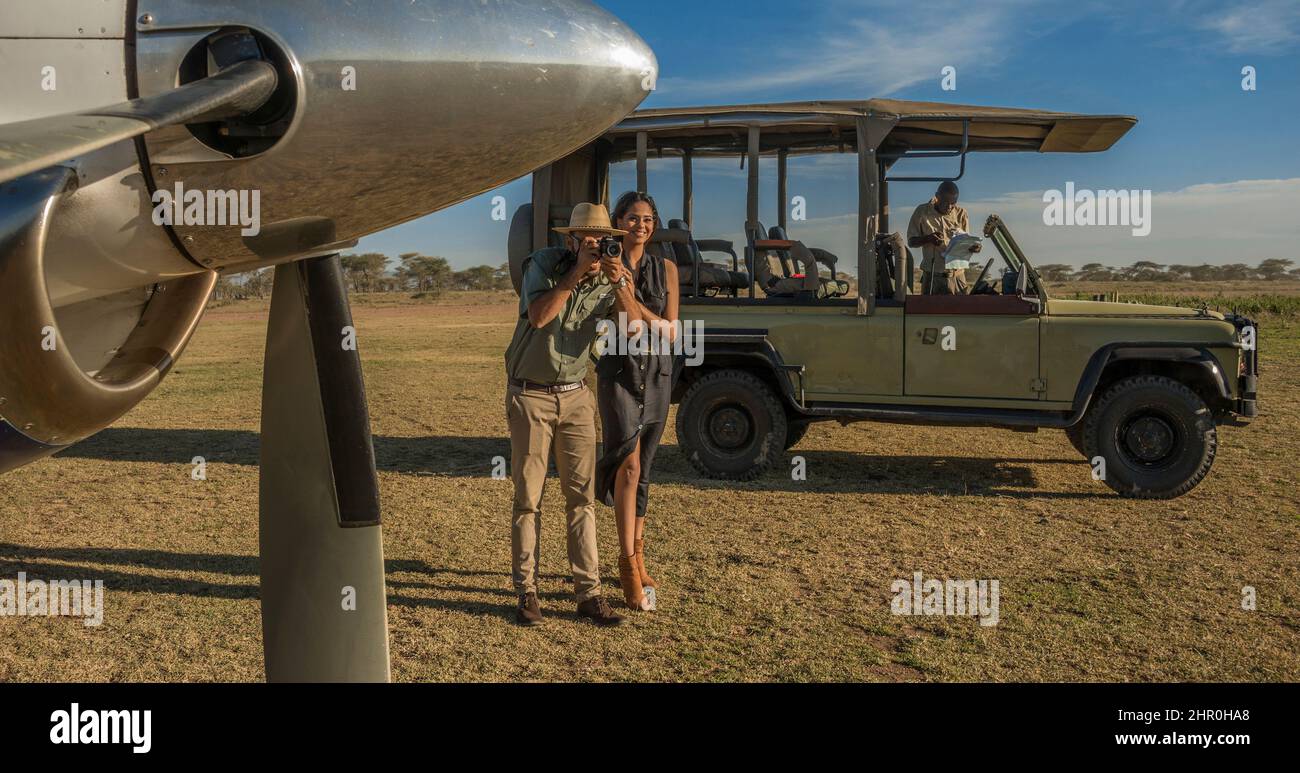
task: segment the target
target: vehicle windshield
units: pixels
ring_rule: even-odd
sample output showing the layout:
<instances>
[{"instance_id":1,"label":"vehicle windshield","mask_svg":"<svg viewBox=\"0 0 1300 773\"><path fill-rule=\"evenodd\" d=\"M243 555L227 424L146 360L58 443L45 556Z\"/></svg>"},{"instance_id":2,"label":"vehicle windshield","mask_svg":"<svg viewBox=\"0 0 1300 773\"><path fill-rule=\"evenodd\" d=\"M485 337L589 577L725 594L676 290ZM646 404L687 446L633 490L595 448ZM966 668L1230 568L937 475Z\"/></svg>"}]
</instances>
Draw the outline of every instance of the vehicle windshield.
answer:
<instances>
[{"instance_id":1,"label":"vehicle windshield","mask_svg":"<svg viewBox=\"0 0 1300 773\"><path fill-rule=\"evenodd\" d=\"M1006 263L1006 270L1019 271L1021 264L1020 259L1010 245L1004 230L1004 225L994 230L991 238L1003 259Z\"/></svg>"},{"instance_id":2,"label":"vehicle windshield","mask_svg":"<svg viewBox=\"0 0 1300 773\"><path fill-rule=\"evenodd\" d=\"M1006 294L1016 293L1018 287L1024 287L1024 295L1043 297L1043 289L1035 271L1022 257L1014 240L1004 222L996 215L991 215L985 227L986 241L992 241L998 255L986 257L979 265L973 259L971 267L982 271L981 278L973 293L992 292ZM1022 271L1028 269L1029 275L1024 283L1020 282Z\"/></svg>"}]
</instances>

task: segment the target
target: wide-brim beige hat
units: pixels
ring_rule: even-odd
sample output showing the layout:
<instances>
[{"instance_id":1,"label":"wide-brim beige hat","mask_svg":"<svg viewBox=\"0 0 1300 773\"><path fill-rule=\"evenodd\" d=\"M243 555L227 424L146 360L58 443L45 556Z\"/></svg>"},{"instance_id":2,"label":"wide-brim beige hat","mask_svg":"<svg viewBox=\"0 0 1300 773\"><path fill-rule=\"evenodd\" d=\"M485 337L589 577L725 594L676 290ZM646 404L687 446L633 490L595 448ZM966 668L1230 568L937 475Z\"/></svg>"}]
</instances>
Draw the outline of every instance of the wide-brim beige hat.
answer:
<instances>
[{"instance_id":1,"label":"wide-brim beige hat","mask_svg":"<svg viewBox=\"0 0 1300 773\"><path fill-rule=\"evenodd\" d=\"M627 235L626 231L613 228L608 210L604 205L588 203L583 203L576 205L572 212L569 226L553 228L557 232L566 235L576 231L583 232L597 232L609 235L618 236Z\"/></svg>"}]
</instances>

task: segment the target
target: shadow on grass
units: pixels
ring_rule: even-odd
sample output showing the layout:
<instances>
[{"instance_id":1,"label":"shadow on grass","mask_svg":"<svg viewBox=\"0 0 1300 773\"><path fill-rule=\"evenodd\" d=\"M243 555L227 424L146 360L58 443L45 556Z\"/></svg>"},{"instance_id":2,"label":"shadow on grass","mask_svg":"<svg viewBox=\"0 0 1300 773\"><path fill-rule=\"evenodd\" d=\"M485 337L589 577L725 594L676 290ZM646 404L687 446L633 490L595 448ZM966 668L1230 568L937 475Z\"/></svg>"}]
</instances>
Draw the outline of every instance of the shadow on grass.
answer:
<instances>
[{"instance_id":1,"label":"shadow on grass","mask_svg":"<svg viewBox=\"0 0 1300 773\"><path fill-rule=\"evenodd\" d=\"M1107 495L1103 492L1036 491L1039 481L1030 465L1078 465L1080 480L1087 480L1091 470L1080 458L980 458L896 455L793 449L775 469L758 480L744 483L704 479L692 468L676 446L665 446L657 457L654 482L694 487L706 491L725 490L778 491L796 493L923 493L952 496L1089 499ZM60 457L115 461L189 464L193 457L202 455L209 464L258 465L259 435L253 431L112 428L60 453ZM494 457L510 458L508 437L377 437L373 439L378 470L406 474L477 478L491 475ZM806 461L807 480L792 481L787 469L796 455Z\"/></svg>"},{"instance_id":2,"label":"shadow on grass","mask_svg":"<svg viewBox=\"0 0 1300 773\"><path fill-rule=\"evenodd\" d=\"M0 578L15 578L20 571L30 580L102 580L106 590L241 600L259 600L258 557L245 555L184 553L138 549L35 547L0 542ZM386 585L389 590L388 603L395 606L439 608L479 615L513 617L516 599L507 572L436 568L421 560L390 559L385 561ZM402 589L469 595L487 595L501 600L482 602L393 595ZM212 582L158 574L155 570L194 572L225 575L248 582ZM461 578L460 582L417 581L390 579L393 574L418 574L435 577ZM572 606L572 594L564 592L541 592L541 600ZM543 574L542 581L568 583L570 579L565 575ZM484 581L482 585L471 584L476 578Z\"/></svg>"},{"instance_id":3,"label":"shadow on grass","mask_svg":"<svg viewBox=\"0 0 1300 773\"><path fill-rule=\"evenodd\" d=\"M195 456L202 456L208 464L259 465L260 433L244 430L218 430L110 428L58 454L58 458L77 458L107 461L143 462L188 465ZM509 438L446 437L409 438L375 436L373 440L378 470L390 472L473 477L490 475L493 457L510 455Z\"/></svg>"}]
</instances>

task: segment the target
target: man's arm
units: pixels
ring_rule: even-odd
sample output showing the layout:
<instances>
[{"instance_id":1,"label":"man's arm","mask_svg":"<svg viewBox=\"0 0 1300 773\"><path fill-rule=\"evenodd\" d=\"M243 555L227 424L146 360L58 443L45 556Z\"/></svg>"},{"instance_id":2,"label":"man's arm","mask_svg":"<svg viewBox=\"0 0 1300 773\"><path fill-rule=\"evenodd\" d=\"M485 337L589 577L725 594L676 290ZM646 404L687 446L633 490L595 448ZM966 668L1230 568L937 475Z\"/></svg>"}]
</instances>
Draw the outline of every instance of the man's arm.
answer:
<instances>
[{"instance_id":1,"label":"man's arm","mask_svg":"<svg viewBox=\"0 0 1300 773\"><path fill-rule=\"evenodd\" d=\"M535 261L530 263L528 275L525 279L524 288L526 296L530 298L527 308L527 315L531 326L536 329L540 329L550 324L563 310L570 294L579 284L582 275L577 273L578 262L552 287L546 290L549 280L543 268Z\"/></svg>"},{"instance_id":2,"label":"man's arm","mask_svg":"<svg viewBox=\"0 0 1300 773\"><path fill-rule=\"evenodd\" d=\"M931 234L910 236L908 243L909 247L914 248L920 248L927 245L943 246L943 241L938 233L929 233Z\"/></svg>"},{"instance_id":3,"label":"man's arm","mask_svg":"<svg viewBox=\"0 0 1300 773\"><path fill-rule=\"evenodd\" d=\"M554 280L546 267L541 266L537 260L530 261L523 283L523 297L527 298L527 316L532 327L539 330L555 320L562 312L572 291L589 275L593 275L600 269L597 265L596 239L587 237L583 243L572 266L558 281Z\"/></svg>"},{"instance_id":4,"label":"man's arm","mask_svg":"<svg viewBox=\"0 0 1300 773\"><path fill-rule=\"evenodd\" d=\"M937 233L922 234L920 219L921 208L918 208L914 213L909 224L908 231L908 246L912 248L920 248L926 245L931 244L938 246L942 245L941 239Z\"/></svg>"}]
</instances>

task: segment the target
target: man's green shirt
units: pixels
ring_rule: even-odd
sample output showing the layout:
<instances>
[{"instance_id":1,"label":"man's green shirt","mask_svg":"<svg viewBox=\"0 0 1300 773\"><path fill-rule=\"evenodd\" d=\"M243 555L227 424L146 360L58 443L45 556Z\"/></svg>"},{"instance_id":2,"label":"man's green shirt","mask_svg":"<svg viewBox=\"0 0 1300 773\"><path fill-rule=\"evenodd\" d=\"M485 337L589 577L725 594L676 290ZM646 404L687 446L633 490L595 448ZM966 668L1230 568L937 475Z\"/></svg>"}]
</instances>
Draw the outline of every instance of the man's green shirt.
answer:
<instances>
[{"instance_id":1,"label":"man's green shirt","mask_svg":"<svg viewBox=\"0 0 1300 773\"><path fill-rule=\"evenodd\" d=\"M614 303L613 287L604 275L583 281L571 292L561 313L547 325L539 329L533 328L528 319L528 308L535 301L558 285L577 259L568 249L546 248L531 255L526 264L520 295L520 315L514 335L505 357L508 378L547 385L584 381L587 372L591 347L596 338L598 322L609 315Z\"/></svg>"}]
</instances>

